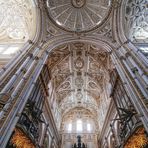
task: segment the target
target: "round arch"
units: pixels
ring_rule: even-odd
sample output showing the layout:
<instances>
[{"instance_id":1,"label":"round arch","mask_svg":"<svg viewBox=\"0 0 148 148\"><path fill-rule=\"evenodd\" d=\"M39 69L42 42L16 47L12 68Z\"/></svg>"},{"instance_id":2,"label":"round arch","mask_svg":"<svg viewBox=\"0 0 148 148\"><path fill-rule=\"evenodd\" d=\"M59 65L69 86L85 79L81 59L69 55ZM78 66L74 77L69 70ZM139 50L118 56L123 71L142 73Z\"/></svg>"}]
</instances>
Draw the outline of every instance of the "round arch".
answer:
<instances>
[{"instance_id":1,"label":"round arch","mask_svg":"<svg viewBox=\"0 0 148 148\"><path fill-rule=\"evenodd\" d=\"M105 48L107 52L111 52L115 49L117 48L116 44L113 44L111 41L107 40L105 39L107 38L102 38L99 36L95 36L79 37L80 36L75 37L70 35L60 35L60 36L53 38L54 39L44 41L44 45L43 45L42 49L45 49L49 54L53 49L57 48L57 47L62 45L65 44L77 42L81 42L93 44L97 46L100 46L104 48L104 50Z\"/></svg>"}]
</instances>

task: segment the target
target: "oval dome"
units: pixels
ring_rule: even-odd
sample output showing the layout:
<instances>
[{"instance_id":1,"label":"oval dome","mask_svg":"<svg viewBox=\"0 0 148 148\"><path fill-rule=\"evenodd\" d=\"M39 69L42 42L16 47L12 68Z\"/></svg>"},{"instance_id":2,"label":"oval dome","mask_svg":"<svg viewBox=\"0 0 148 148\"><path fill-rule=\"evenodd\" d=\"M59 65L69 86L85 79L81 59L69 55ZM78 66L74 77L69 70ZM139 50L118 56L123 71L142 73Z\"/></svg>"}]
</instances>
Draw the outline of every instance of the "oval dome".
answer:
<instances>
[{"instance_id":1,"label":"oval dome","mask_svg":"<svg viewBox=\"0 0 148 148\"><path fill-rule=\"evenodd\" d=\"M107 16L108 16L111 4L111 0L47 0L47 7L50 18L60 27L68 31L78 32L89 31L93 29L102 24Z\"/></svg>"}]
</instances>

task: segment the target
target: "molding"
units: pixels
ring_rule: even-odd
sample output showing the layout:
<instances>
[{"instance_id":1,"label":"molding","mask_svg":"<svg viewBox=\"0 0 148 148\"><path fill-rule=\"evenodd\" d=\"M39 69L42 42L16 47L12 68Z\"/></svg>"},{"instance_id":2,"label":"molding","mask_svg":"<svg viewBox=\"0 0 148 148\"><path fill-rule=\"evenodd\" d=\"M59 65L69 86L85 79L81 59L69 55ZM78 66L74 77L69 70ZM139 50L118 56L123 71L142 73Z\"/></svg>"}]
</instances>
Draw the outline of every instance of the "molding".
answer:
<instances>
[{"instance_id":1,"label":"molding","mask_svg":"<svg viewBox=\"0 0 148 148\"><path fill-rule=\"evenodd\" d=\"M45 108L44 106L45 110L45 113L43 113L45 118L46 118L47 124L49 124L49 127L47 127L51 129L50 130L55 138L58 144L60 140L60 138L59 133L57 127L56 126L56 122L55 124L54 118L52 113L51 108L48 101L48 97L45 101Z\"/></svg>"},{"instance_id":2,"label":"molding","mask_svg":"<svg viewBox=\"0 0 148 148\"><path fill-rule=\"evenodd\" d=\"M105 131L106 132L108 127L106 126L109 126L111 122L111 120L110 120L113 114L115 109L115 105L113 100L111 98L110 104L108 110L106 114L105 120L103 125L102 130L99 136L99 139L97 140L101 140L105 135ZM116 114L115 115L116 117ZM113 118L112 117L112 119L113 119Z\"/></svg>"}]
</instances>

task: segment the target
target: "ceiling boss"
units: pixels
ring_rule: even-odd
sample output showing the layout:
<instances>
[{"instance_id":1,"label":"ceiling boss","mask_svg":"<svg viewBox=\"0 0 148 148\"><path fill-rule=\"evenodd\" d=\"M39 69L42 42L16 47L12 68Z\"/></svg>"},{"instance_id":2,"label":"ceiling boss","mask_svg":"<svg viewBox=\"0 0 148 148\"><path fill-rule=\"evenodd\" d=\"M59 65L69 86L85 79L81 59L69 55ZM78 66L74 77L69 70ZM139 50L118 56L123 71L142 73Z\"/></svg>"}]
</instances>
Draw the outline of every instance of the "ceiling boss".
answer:
<instances>
[{"instance_id":1,"label":"ceiling boss","mask_svg":"<svg viewBox=\"0 0 148 148\"><path fill-rule=\"evenodd\" d=\"M86 1L87 0L72 0L72 4L75 8L79 8L83 7Z\"/></svg>"}]
</instances>

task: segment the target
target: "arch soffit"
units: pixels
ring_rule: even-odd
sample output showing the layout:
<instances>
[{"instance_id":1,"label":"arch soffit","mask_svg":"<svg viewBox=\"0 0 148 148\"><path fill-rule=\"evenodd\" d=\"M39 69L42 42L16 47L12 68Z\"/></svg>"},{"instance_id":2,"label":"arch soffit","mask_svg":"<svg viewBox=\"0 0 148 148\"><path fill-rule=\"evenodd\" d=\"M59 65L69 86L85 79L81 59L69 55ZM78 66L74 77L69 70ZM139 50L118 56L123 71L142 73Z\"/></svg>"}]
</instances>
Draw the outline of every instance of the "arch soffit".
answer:
<instances>
[{"instance_id":1,"label":"arch soffit","mask_svg":"<svg viewBox=\"0 0 148 148\"><path fill-rule=\"evenodd\" d=\"M82 116L85 116L87 112L87 117L90 118L95 122L97 128L98 126L98 119L96 118L96 114L89 108L81 107L83 108L81 108L77 106L76 106L72 108L63 114L61 123L61 127L63 123L68 119L69 121L69 117L72 116L72 118L75 113L80 113L78 112L82 113Z\"/></svg>"},{"instance_id":2,"label":"arch soffit","mask_svg":"<svg viewBox=\"0 0 148 148\"><path fill-rule=\"evenodd\" d=\"M106 41L105 39L97 38L97 36L80 37L74 37L70 35L61 35L56 37L55 37L48 41L44 41L44 45L43 45L42 49L44 49L49 53L53 50L59 46L63 45L64 44L72 43L77 42L81 42L86 43L93 44L100 47L100 46L104 48L107 52L111 52L115 49L117 48L116 44L109 42L111 41Z\"/></svg>"},{"instance_id":3,"label":"arch soffit","mask_svg":"<svg viewBox=\"0 0 148 148\"><path fill-rule=\"evenodd\" d=\"M89 105L86 109L86 107L81 105L82 106L76 106L78 105L71 107L70 107L64 110L64 114L63 112L62 117L63 117L69 113L71 111L77 109L75 108L80 108L80 107L85 110L89 110L95 117L97 113L97 109L96 111L94 108L91 108ZM94 109L94 110L93 110L93 109ZM94 111L95 110L95 112Z\"/></svg>"},{"instance_id":4,"label":"arch soffit","mask_svg":"<svg viewBox=\"0 0 148 148\"><path fill-rule=\"evenodd\" d=\"M125 8L127 1L128 0L121 0L120 5L117 7L118 8L113 10L117 13L113 13L116 15L114 15L115 21L114 20L115 25L112 26L115 26L114 30L116 35L116 39L119 43L120 44L125 42L129 39L126 37L124 26L125 21L124 23Z\"/></svg>"}]
</instances>

